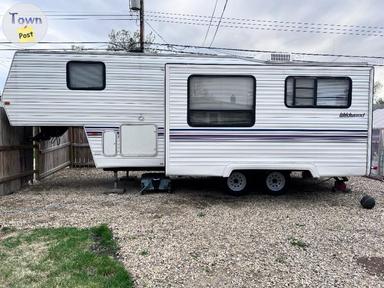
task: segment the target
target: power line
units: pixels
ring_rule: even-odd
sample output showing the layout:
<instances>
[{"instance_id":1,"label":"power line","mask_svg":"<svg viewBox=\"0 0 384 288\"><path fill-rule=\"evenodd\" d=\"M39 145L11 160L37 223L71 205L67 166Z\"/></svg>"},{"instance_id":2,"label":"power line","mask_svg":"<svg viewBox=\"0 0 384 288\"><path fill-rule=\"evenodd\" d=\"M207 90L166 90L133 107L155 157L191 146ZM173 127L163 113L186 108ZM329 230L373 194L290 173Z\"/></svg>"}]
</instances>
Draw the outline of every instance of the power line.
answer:
<instances>
[{"instance_id":1,"label":"power line","mask_svg":"<svg viewBox=\"0 0 384 288\"><path fill-rule=\"evenodd\" d=\"M279 24L296 24L300 25L323 26L347 27L349 27L363 29L377 29L384 30L384 27L378 26L357 25L343 24L327 23L305 22L292 21L276 20L254 19L245 18L227 17L223 17L223 20L233 20L237 21L256 22L263 22ZM166 15L176 15L185 17L208 18L211 16L192 14L178 13L166 12L150 11L146 11L146 13Z\"/></svg>"},{"instance_id":2,"label":"power line","mask_svg":"<svg viewBox=\"0 0 384 288\"><path fill-rule=\"evenodd\" d=\"M216 0L215 3L213 11L211 16L209 25L205 35L205 37L202 45L204 46L206 42L212 22L213 18L214 18L214 14L215 14L218 2L218 0Z\"/></svg>"},{"instance_id":3,"label":"power line","mask_svg":"<svg viewBox=\"0 0 384 288\"><path fill-rule=\"evenodd\" d=\"M345 32L329 30L315 30L318 28L298 27L289 27L287 26L285 27L273 25L260 24L256 24L260 26L231 25L225 23L220 25L221 27L241 29L245 29L267 31L293 32L309 33L314 34L331 34L340 35L363 36L384 37L384 33L382 34L374 34L370 32L361 32L357 33L351 32ZM199 21L180 21L156 19L149 19L150 21L170 23L176 24L180 24L200 26L206 26L209 24Z\"/></svg>"},{"instance_id":4,"label":"power line","mask_svg":"<svg viewBox=\"0 0 384 288\"><path fill-rule=\"evenodd\" d=\"M155 28L146 20L145 21L146 23L155 34L166 44L167 44L167 42Z\"/></svg>"},{"instance_id":5,"label":"power line","mask_svg":"<svg viewBox=\"0 0 384 288\"><path fill-rule=\"evenodd\" d=\"M168 43L146 43L147 45L162 46L178 48L200 49L215 50L219 50L237 52L262 53L286 53L294 55L309 56L332 57L354 58L367 59L372 59L383 60L384 56L357 55L343 54L321 53L299 52L278 51L274 50L243 49L236 48L220 47L213 47L193 45L188 45ZM105 45L111 43L107 41L46 41L37 43L37 45L41 44L46 45L54 45L77 44L101 44ZM40 48L35 50L69 50L72 48ZM23 50L17 48L0 48L0 51L12 51ZM85 50L95 50L106 51L102 48L82 48ZM0 44L13 44L12 42L6 41L0 41Z\"/></svg>"},{"instance_id":6,"label":"power line","mask_svg":"<svg viewBox=\"0 0 384 288\"><path fill-rule=\"evenodd\" d=\"M315 33L343 35L384 37L384 27L376 26L339 24L325 23L318 23L291 21L283 21L256 19L215 17L202 15L150 11L148 16L151 21L191 25L206 26L210 27L213 23L217 23L221 27L241 29L264 30L269 31L292 32ZM83 21L93 19L88 17L115 17L113 18L99 18L94 20L109 21L137 21L137 15L131 14L122 14L56 14L51 17L62 17L53 20L67 20ZM161 15L176 15L182 17L163 16ZM124 17L122 18L115 18L117 17ZM176 19L180 21L173 21Z\"/></svg>"},{"instance_id":7,"label":"power line","mask_svg":"<svg viewBox=\"0 0 384 288\"><path fill-rule=\"evenodd\" d=\"M225 11L229 0L226 0L225 4L222 11L219 22L218 22L214 35L210 44L209 47L211 47L216 37L218 31L220 27L221 22Z\"/></svg>"},{"instance_id":8,"label":"power line","mask_svg":"<svg viewBox=\"0 0 384 288\"><path fill-rule=\"evenodd\" d=\"M150 28L164 43L165 44L168 46L167 42L157 30L146 20L145 21L146 23ZM184 52L179 50L175 51L171 49L172 50L168 50L174 52L184 53Z\"/></svg>"},{"instance_id":9,"label":"power line","mask_svg":"<svg viewBox=\"0 0 384 288\"><path fill-rule=\"evenodd\" d=\"M362 29L367 29L371 30L373 29L384 30L384 27L380 26L358 25L345 24L327 23L305 22L296 21L276 20L254 19L245 18L227 17L223 17L223 21L230 20L240 21L247 22L261 22L277 24L289 24L300 25L313 26L340 27L348 27ZM101 13L78 13L70 14L72 13L63 14L62 12L48 11L47 12L46 16L53 17L65 17L69 18L74 17L75 21L77 17L80 17L82 21L84 17L137 17L136 13L127 12L129 13L111 13L107 14ZM192 14L182 13L165 12L159 11L146 11L145 14L170 15L174 15L186 17L203 18L207 18L211 20L212 16ZM219 19L219 17L213 17L213 21L217 21L216 18ZM58 14L50 14L53 12ZM107 19L110 20L115 20L113 19Z\"/></svg>"},{"instance_id":10,"label":"power line","mask_svg":"<svg viewBox=\"0 0 384 288\"><path fill-rule=\"evenodd\" d=\"M189 16L196 18L177 17L157 15L147 15L148 19L151 21L167 23L193 25L210 27L213 23L217 24L222 23L218 26L222 27L240 29L262 30L271 31L290 32L313 33L359 36L380 37L384 37L384 27L363 26L353 25L348 25L321 23L312 23L288 21L279 21L252 19L232 18L222 18L221 23L219 18L210 18L209 16L193 15ZM138 17L121 14L116 14L116 17L125 17L123 18L98 18L96 19L83 17L71 18L66 17L54 19L57 20L63 20L67 21L71 20L80 21L92 20L107 21L136 21ZM105 17L109 17L114 16L111 14L105 14ZM180 14L172 13L176 15L191 15L189 14ZM96 16L101 16L104 14L93 15ZM376 30L369 29L371 28L376 28ZM227 19L235 19L233 20L225 20ZM208 17L210 19L203 19Z\"/></svg>"},{"instance_id":11,"label":"power line","mask_svg":"<svg viewBox=\"0 0 384 288\"><path fill-rule=\"evenodd\" d=\"M171 44L167 44L171 46L180 47L198 49L205 49L220 50L238 52L264 53L277 53L297 55L306 56L311 56L334 57L357 58L365 59L363 58L370 59L384 59L384 56L379 56L359 55L339 54L325 53L321 53L299 52L294 52L282 51L270 50L248 49L231 48L225 47L212 47L193 45ZM155 45L161 45L163 44L156 43L152 43Z\"/></svg>"},{"instance_id":12,"label":"power line","mask_svg":"<svg viewBox=\"0 0 384 288\"><path fill-rule=\"evenodd\" d=\"M280 21L282 24L273 23L272 25L270 21L263 20L259 20L251 21L257 23L248 23L246 20L250 19L245 19L245 21L238 20L239 21L229 20L224 20L224 17L221 23L232 25L241 25L245 27L252 26L280 27L283 28L300 28L312 30L336 31L356 33L368 33L375 34L384 33L384 31L379 31L367 29L343 28L321 27L314 27L307 25L301 24L297 24L300 22L289 22L283 23L285 22ZM188 21L195 23L200 22L204 23L211 22L212 19L199 19L191 17L178 17L155 15L153 16L149 15L148 17L152 19L152 21L156 21L157 18L169 20L173 20ZM214 20L212 22L217 22L220 20Z\"/></svg>"},{"instance_id":13,"label":"power line","mask_svg":"<svg viewBox=\"0 0 384 288\"><path fill-rule=\"evenodd\" d=\"M309 56L334 57L350 58L371 59L378 59L383 60L384 56L357 55L343 54L322 53L300 52L294 52L282 51L270 50L250 49L246 49L223 47L213 47L193 45L189 45L169 43L164 44L162 43L145 43L148 45L161 46L185 48L196 49L219 50L237 52L263 53L286 53L294 55ZM39 42L38 44L48 44L52 45L57 44L61 45L64 44L107 44L110 42L100 41L73 41L63 42L65 41L58 42L54 41L50 42ZM0 51L15 51L21 49L13 48L0 48ZM56 50L53 48L41 48L39 49L33 49L36 50ZM104 49L83 48L86 50L99 50L106 51ZM0 44L13 44L10 42L0 42ZM58 48L62 50L64 48Z\"/></svg>"},{"instance_id":14,"label":"power line","mask_svg":"<svg viewBox=\"0 0 384 288\"><path fill-rule=\"evenodd\" d=\"M56 21L88 21L90 20L95 21L122 21L137 20L138 17L137 16L133 16L125 15L127 16L122 15L118 15L112 16L107 15L105 16L98 16L97 18L91 17L65 17L51 18L48 20L53 21L51 20Z\"/></svg>"}]
</instances>

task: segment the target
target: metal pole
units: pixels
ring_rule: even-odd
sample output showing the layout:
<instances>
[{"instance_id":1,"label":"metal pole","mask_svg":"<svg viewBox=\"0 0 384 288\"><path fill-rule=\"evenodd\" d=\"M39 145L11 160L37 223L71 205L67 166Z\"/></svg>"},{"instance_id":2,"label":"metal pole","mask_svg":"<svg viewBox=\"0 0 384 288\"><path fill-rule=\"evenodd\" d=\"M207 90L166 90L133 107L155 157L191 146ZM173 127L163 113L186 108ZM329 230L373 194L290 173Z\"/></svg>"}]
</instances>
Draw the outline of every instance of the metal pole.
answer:
<instances>
[{"instance_id":1,"label":"metal pole","mask_svg":"<svg viewBox=\"0 0 384 288\"><path fill-rule=\"evenodd\" d=\"M114 173L114 189L117 190L118 186L118 171L117 170L113 171Z\"/></svg>"},{"instance_id":2,"label":"metal pole","mask_svg":"<svg viewBox=\"0 0 384 288\"><path fill-rule=\"evenodd\" d=\"M140 0L140 52L144 53L144 43L145 39L144 34L144 24L145 26L144 17L144 0Z\"/></svg>"}]
</instances>

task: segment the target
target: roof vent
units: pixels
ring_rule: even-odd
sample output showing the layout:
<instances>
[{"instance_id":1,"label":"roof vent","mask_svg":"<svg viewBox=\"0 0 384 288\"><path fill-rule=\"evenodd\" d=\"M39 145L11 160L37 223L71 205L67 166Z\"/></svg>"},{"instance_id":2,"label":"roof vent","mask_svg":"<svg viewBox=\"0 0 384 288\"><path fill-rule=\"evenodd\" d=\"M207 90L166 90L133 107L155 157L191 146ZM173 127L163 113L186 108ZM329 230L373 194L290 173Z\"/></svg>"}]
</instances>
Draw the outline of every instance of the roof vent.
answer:
<instances>
[{"instance_id":1,"label":"roof vent","mask_svg":"<svg viewBox=\"0 0 384 288\"><path fill-rule=\"evenodd\" d=\"M273 62L282 63L286 62L290 62L290 54L284 53L272 53L271 55L271 59L269 59Z\"/></svg>"}]
</instances>

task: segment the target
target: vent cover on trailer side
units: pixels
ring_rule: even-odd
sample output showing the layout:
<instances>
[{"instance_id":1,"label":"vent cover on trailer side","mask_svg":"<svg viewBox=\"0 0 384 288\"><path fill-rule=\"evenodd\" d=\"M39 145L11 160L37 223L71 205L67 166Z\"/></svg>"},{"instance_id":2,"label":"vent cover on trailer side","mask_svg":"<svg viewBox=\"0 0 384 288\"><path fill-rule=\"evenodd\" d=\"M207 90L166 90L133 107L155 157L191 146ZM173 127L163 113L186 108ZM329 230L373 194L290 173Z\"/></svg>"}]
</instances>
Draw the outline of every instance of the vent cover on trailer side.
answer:
<instances>
[{"instance_id":1,"label":"vent cover on trailer side","mask_svg":"<svg viewBox=\"0 0 384 288\"><path fill-rule=\"evenodd\" d=\"M291 58L290 54L284 53L271 53L271 56L270 61L273 62L282 63L286 62L290 62Z\"/></svg>"}]
</instances>

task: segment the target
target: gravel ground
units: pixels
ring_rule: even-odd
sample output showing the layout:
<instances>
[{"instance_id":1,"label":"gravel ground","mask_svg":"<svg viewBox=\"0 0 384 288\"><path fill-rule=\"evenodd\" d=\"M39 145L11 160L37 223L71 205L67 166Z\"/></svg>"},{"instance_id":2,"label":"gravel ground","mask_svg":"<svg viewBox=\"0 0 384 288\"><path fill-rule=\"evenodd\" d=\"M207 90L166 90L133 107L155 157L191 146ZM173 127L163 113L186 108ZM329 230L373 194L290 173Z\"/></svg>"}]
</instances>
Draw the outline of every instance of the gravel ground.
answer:
<instances>
[{"instance_id":1,"label":"gravel ground","mask_svg":"<svg viewBox=\"0 0 384 288\"><path fill-rule=\"evenodd\" d=\"M244 197L236 198L224 195L216 179L177 179L175 194L156 194L138 195L139 183L137 177L128 183L128 192L124 194L105 194L112 185L112 173L95 170L67 169L36 185L29 187L18 193L0 198L0 225L22 228L73 226L83 227L106 223L113 229L121 248L119 257L135 279L137 287L339 287L384 287L384 182L362 178L352 178L349 183L352 193L331 192L332 181L319 183L314 180L293 179L289 194L276 198L257 192ZM365 192L375 197L377 204L373 210L362 209L358 201Z\"/></svg>"}]
</instances>

